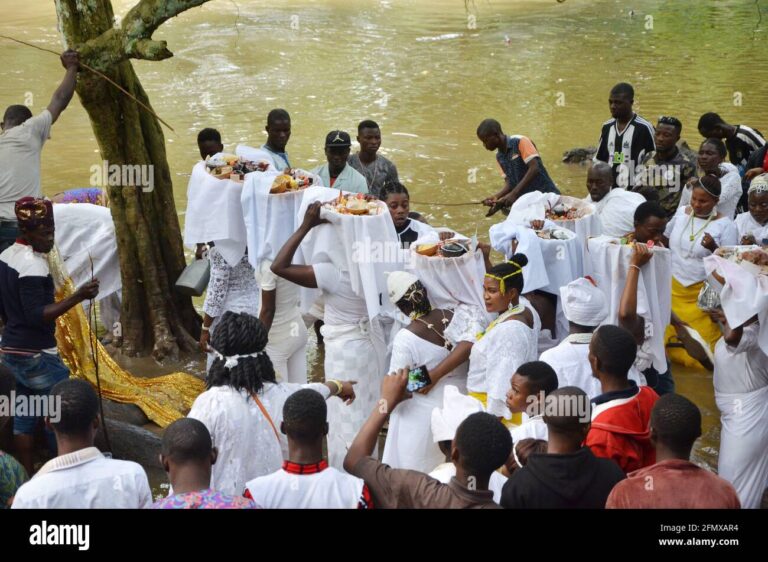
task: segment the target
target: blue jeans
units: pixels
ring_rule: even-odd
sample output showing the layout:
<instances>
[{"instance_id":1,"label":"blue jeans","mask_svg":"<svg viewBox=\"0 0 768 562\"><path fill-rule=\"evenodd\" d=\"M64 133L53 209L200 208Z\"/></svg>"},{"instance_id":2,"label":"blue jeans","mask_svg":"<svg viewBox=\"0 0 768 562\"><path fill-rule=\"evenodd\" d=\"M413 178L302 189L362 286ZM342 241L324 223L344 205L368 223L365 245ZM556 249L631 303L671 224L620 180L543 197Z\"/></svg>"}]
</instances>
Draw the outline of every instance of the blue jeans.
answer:
<instances>
[{"instance_id":1,"label":"blue jeans","mask_svg":"<svg viewBox=\"0 0 768 562\"><path fill-rule=\"evenodd\" d=\"M9 247L14 244L19 235L18 227L13 223L0 220L0 254Z\"/></svg>"},{"instance_id":2,"label":"blue jeans","mask_svg":"<svg viewBox=\"0 0 768 562\"><path fill-rule=\"evenodd\" d=\"M69 370L58 355L53 355L41 352L34 355L20 355L8 353L0 353L0 363L14 374L16 382L16 396L48 396L54 385L63 380L69 378ZM25 434L33 434L40 416L28 415L15 415L13 429L14 435Z\"/></svg>"}]
</instances>

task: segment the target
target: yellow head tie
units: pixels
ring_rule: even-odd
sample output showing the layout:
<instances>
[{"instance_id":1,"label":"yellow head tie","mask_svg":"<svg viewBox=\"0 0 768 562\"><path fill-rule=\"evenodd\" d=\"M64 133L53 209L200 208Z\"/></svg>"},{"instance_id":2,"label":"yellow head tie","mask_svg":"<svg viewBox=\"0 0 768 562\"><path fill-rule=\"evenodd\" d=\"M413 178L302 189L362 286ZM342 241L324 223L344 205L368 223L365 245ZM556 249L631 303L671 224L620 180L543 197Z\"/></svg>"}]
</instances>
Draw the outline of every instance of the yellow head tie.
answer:
<instances>
[{"instance_id":1,"label":"yellow head tie","mask_svg":"<svg viewBox=\"0 0 768 562\"><path fill-rule=\"evenodd\" d=\"M506 293L505 281L506 279L522 273L522 269L518 269L518 270L504 276L505 277L501 277L488 273L485 274L485 277L495 279L499 281L499 287L502 294Z\"/></svg>"}]
</instances>

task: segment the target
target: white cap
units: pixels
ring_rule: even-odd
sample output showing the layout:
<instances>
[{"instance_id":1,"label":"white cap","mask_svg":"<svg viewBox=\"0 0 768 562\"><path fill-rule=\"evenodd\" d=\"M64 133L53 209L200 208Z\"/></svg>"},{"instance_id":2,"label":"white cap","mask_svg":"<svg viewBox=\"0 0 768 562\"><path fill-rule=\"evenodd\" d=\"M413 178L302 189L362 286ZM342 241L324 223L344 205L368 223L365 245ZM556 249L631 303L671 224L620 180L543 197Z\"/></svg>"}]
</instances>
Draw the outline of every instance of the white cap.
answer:
<instances>
[{"instance_id":1,"label":"white cap","mask_svg":"<svg viewBox=\"0 0 768 562\"><path fill-rule=\"evenodd\" d=\"M478 400L470 396L464 395L460 393L457 387L449 385L444 388L443 408L433 408L431 416L431 426L433 437L435 443L442 441L452 441L460 424L473 413L484 411L483 404Z\"/></svg>"},{"instance_id":2,"label":"white cap","mask_svg":"<svg viewBox=\"0 0 768 562\"><path fill-rule=\"evenodd\" d=\"M591 280L584 278L579 278L560 288L560 293L564 315L571 322L584 326L598 326L604 321L608 314L607 301L602 291L596 287Z\"/></svg>"},{"instance_id":3,"label":"white cap","mask_svg":"<svg viewBox=\"0 0 768 562\"><path fill-rule=\"evenodd\" d=\"M395 304L400 300L401 300L411 286L415 283L419 281L418 277L410 273L403 271L396 271L388 273L387 284L388 295L391 303Z\"/></svg>"}]
</instances>

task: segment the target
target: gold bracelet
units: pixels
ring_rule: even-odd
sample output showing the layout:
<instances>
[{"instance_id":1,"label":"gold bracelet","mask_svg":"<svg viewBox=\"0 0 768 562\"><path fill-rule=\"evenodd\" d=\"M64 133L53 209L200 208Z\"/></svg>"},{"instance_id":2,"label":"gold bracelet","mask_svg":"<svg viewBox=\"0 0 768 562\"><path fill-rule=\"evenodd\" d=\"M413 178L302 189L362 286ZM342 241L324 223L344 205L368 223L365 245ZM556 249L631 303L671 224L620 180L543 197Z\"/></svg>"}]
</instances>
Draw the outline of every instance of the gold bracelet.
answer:
<instances>
[{"instance_id":1,"label":"gold bracelet","mask_svg":"<svg viewBox=\"0 0 768 562\"><path fill-rule=\"evenodd\" d=\"M334 395L334 396L338 396L342 393L343 387L342 383L337 380L333 379L329 381L327 381L332 383L335 385L337 389Z\"/></svg>"}]
</instances>

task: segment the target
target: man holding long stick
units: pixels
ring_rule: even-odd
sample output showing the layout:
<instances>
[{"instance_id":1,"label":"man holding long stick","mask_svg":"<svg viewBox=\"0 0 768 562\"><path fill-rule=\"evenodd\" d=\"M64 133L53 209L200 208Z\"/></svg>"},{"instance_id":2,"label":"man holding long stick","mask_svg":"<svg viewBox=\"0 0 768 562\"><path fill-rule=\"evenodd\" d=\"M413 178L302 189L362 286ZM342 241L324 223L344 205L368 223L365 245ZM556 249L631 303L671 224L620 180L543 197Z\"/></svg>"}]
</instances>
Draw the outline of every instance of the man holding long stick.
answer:
<instances>
[{"instance_id":1,"label":"man holding long stick","mask_svg":"<svg viewBox=\"0 0 768 562\"><path fill-rule=\"evenodd\" d=\"M19 234L14 209L15 202L22 197L41 197L40 166L40 156L45 141L49 138L51 126L68 105L74 95L79 64L78 53L72 50L66 50L61 56L61 61L66 71L64 78L54 93L48 107L35 117L26 105L11 105L5 110L0 127L2 131L0 135L0 253L12 245Z\"/></svg>"}]
</instances>

